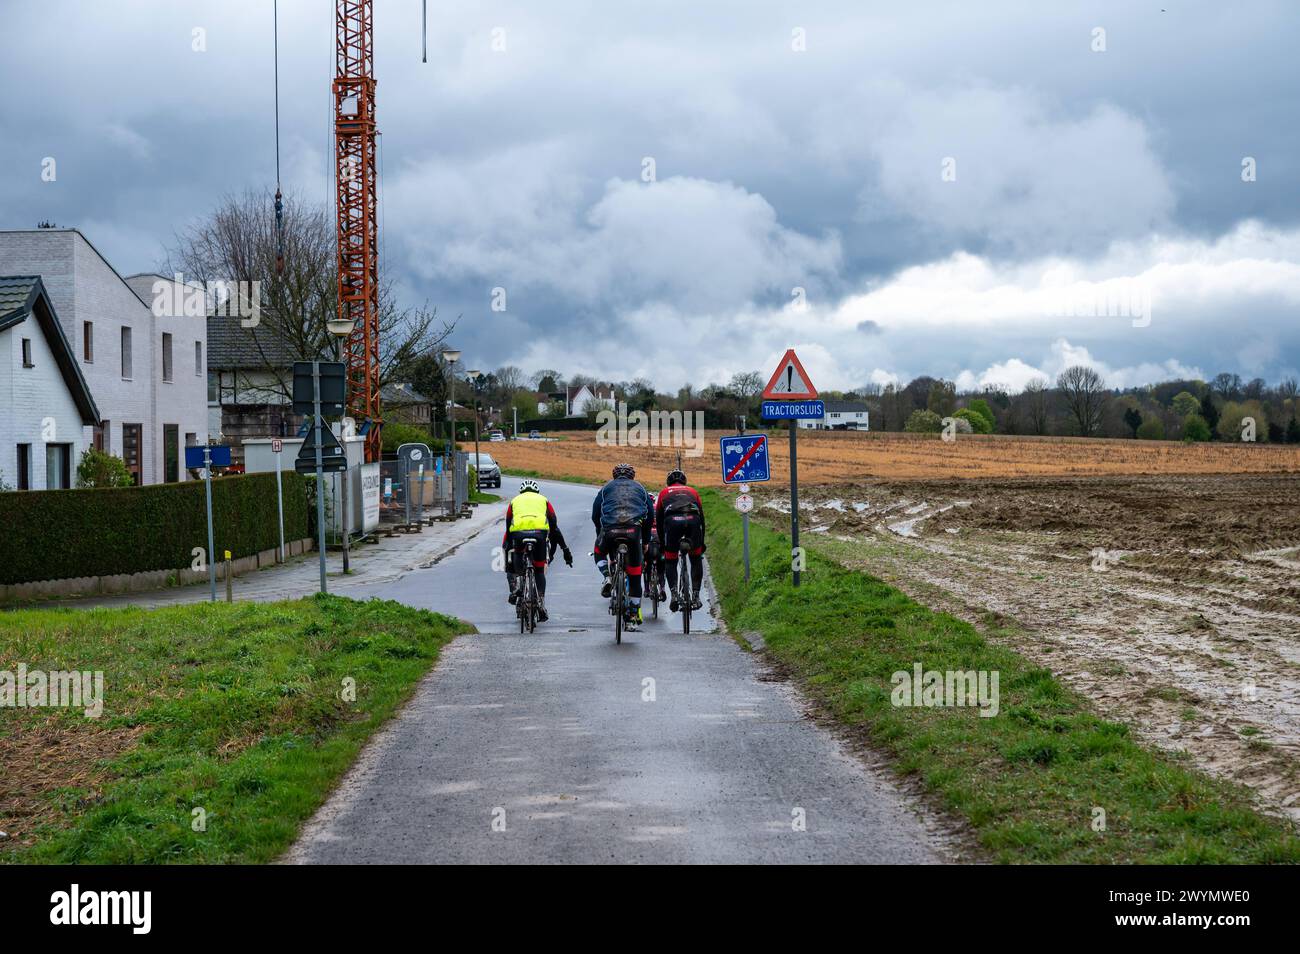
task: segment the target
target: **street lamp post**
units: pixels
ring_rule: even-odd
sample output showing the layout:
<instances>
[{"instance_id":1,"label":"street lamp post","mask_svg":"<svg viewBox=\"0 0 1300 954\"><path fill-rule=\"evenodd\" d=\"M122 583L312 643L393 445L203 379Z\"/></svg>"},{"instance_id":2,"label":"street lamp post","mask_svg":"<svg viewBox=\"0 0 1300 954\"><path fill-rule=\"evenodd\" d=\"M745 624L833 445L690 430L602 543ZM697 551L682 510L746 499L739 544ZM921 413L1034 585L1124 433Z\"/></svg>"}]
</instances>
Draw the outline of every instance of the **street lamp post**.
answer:
<instances>
[{"instance_id":1,"label":"street lamp post","mask_svg":"<svg viewBox=\"0 0 1300 954\"><path fill-rule=\"evenodd\" d=\"M474 391L474 404L475 416L474 420L475 442L475 475L474 492L478 493L481 489L479 471L480 464L479 447L480 428L479 417L479 403L480 383L483 372L477 369L466 372L466 376L471 380Z\"/></svg>"},{"instance_id":2,"label":"street lamp post","mask_svg":"<svg viewBox=\"0 0 1300 954\"><path fill-rule=\"evenodd\" d=\"M440 353L448 368L449 386L449 417L451 438L449 448L449 464L452 475L453 486L452 491L454 501L457 480L456 471L456 442L454 386L455 382L454 371L454 366L461 356L461 351L454 349L445 349Z\"/></svg>"}]
</instances>

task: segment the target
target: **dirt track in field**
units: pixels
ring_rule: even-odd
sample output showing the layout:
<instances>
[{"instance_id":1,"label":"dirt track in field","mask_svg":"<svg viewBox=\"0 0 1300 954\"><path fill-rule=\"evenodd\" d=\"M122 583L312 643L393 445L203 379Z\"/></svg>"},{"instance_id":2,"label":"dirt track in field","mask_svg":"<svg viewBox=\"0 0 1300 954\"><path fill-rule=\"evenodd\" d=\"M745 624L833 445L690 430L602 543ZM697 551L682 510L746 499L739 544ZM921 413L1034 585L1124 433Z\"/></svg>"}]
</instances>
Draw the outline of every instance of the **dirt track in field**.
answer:
<instances>
[{"instance_id":1,"label":"dirt track in field","mask_svg":"<svg viewBox=\"0 0 1300 954\"><path fill-rule=\"evenodd\" d=\"M996 630L1012 623L999 635L1092 700L1101 712L1131 724L1148 742L1187 754L1204 770L1250 785L1268 806L1300 816L1300 475L1044 478L870 482L812 489L801 495L803 541L820 541L841 561L887 580L924 602ZM759 519L788 531L788 496L776 486L756 490Z\"/></svg>"},{"instance_id":2,"label":"dirt track in field","mask_svg":"<svg viewBox=\"0 0 1300 954\"><path fill-rule=\"evenodd\" d=\"M798 444L800 479L802 484L840 484L868 477L901 480L969 478L1166 474L1300 473L1300 445L1232 444L1184 444L1176 442L962 435L950 443L932 435L815 431L800 431ZM679 439L663 446L602 445L594 431L569 431L546 435L552 440L496 442L483 448L509 469L531 470L547 475L607 479L613 464L623 460L633 463L648 484L660 482L682 453L682 465L695 485L721 486L719 440L730 432L714 431L693 434L687 447ZM788 435L781 430L769 433L774 485L785 485L788 472Z\"/></svg>"}]
</instances>

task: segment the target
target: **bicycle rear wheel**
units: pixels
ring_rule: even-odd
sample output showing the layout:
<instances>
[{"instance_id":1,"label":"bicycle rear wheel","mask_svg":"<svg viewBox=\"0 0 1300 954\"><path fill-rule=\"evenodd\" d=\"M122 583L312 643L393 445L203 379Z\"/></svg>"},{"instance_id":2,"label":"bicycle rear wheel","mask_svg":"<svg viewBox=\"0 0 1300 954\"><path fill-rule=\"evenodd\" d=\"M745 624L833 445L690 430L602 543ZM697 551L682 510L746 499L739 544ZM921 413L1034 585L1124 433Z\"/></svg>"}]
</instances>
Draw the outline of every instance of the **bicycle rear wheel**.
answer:
<instances>
[{"instance_id":1,"label":"bicycle rear wheel","mask_svg":"<svg viewBox=\"0 0 1300 954\"><path fill-rule=\"evenodd\" d=\"M651 590L652 614L654 619L658 619L659 607L659 592L660 582L658 572L657 563L653 560L649 569L648 579Z\"/></svg>"},{"instance_id":2,"label":"bicycle rear wheel","mask_svg":"<svg viewBox=\"0 0 1300 954\"><path fill-rule=\"evenodd\" d=\"M692 592L688 555L684 552L679 554L678 562L679 566L679 572L678 591L680 595L681 603L682 629L683 634L689 634L690 630Z\"/></svg>"},{"instance_id":3,"label":"bicycle rear wheel","mask_svg":"<svg viewBox=\"0 0 1300 954\"><path fill-rule=\"evenodd\" d=\"M620 555L620 559L616 566L614 581L614 590L616 626L615 632L616 644L621 644L621 638L623 630L626 605L625 581L623 563Z\"/></svg>"}]
</instances>

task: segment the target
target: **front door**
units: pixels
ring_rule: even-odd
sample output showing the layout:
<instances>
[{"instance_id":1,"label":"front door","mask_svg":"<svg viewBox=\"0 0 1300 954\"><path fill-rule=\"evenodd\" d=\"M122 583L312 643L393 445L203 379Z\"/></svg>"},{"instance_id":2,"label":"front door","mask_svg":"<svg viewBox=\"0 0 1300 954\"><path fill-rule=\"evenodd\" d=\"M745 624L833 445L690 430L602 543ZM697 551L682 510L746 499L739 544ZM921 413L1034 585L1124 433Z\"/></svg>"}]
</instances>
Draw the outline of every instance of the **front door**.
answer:
<instances>
[{"instance_id":1,"label":"front door","mask_svg":"<svg viewBox=\"0 0 1300 954\"><path fill-rule=\"evenodd\" d=\"M133 479L134 484L138 486L142 483L142 468L141 464L142 444L142 424L123 424L123 459Z\"/></svg>"}]
</instances>

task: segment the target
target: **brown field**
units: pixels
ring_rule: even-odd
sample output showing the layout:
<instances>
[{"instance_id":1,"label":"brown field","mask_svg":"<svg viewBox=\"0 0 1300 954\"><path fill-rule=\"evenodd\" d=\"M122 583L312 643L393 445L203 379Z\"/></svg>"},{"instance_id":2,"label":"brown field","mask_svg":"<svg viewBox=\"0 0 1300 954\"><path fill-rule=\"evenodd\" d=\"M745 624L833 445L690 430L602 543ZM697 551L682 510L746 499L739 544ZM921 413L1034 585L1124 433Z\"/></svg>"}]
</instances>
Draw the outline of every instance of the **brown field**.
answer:
<instances>
[{"instance_id":1,"label":"brown field","mask_svg":"<svg viewBox=\"0 0 1300 954\"><path fill-rule=\"evenodd\" d=\"M1045 667L1089 698L1105 714L1125 722L1150 743L1186 754L1205 771L1251 786L1270 807L1300 821L1300 475L1219 475L904 481L870 481L835 487L811 487L801 500L801 541L845 564L884 579L926 604L968 619ZM789 498L782 488L759 485L755 493L757 519L785 533L789 530Z\"/></svg>"},{"instance_id":2,"label":"brown field","mask_svg":"<svg viewBox=\"0 0 1300 954\"><path fill-rule=\"evenodd\" d=\"M1266 473L1300 473L1300 445L1234 444L1184 444L1174 442L1038 437L960 435L954 442L945 442L932 435L804 431L799 434L799 477L806 484L840 484L867 477L901 480L959 478ZM677 448L598 445L595 431L550 433L554 440L501 442L485 446L505 468L529 470L551 475L607 480L612 465L624 459L635 465L645 481L655 486L677 461ZM721 486L718 440L730 432L709 430L704 437L702 457L690 457L685 449L681 463L692 483L703 486ZM788 479L788 435L784 432L770 433L774 485L784 485Z\"/></svg>"}]
</instances>

